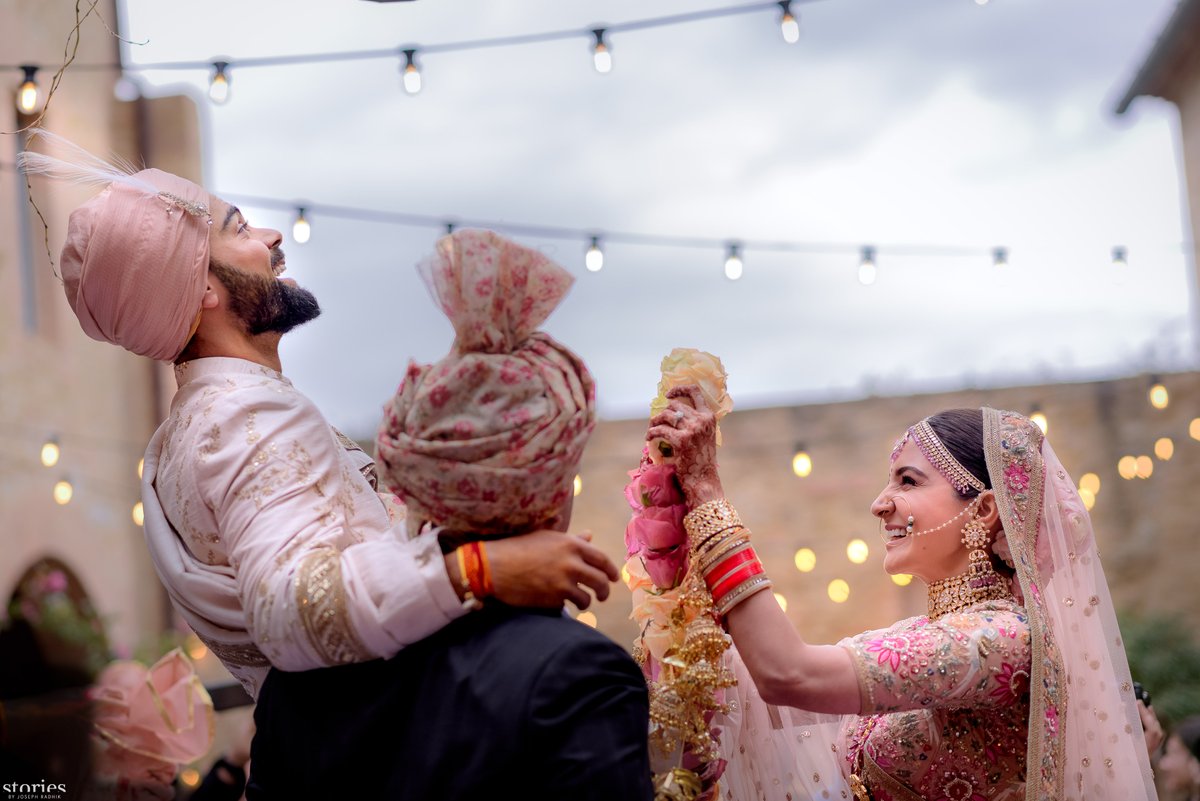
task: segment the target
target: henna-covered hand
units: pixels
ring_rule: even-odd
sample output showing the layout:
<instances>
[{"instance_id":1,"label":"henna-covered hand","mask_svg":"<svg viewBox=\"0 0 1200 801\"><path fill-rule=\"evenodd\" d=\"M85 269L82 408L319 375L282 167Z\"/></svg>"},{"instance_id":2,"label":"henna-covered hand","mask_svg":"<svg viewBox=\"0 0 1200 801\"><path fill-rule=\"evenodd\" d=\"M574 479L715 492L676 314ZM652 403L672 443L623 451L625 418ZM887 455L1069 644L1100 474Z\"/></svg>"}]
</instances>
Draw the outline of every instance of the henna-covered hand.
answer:
<instances>
[{"instance_id":1,"label":"henna-covered hand","mask_svg":"<svg viewBox=\"0 0 1200 801\"><path fill-rule=\"evenodd\" d=\"M666 410L651 418L646 437L647 441L662 439L674 450L676 472L688 505L693 508L708 501L724 497L716 459L716 418L705 401L698 386L688 385L669 390L666 394L669 402Z\"/></svg>"}]
</instances>

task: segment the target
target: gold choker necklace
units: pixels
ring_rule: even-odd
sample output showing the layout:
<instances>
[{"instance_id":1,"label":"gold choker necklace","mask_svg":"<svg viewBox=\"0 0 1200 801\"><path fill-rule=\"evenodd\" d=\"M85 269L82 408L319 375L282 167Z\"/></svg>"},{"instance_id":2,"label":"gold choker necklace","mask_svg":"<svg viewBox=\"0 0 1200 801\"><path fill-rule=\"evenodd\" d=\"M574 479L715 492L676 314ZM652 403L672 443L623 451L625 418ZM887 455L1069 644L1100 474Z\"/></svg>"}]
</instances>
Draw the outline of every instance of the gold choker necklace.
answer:
<instances>
[{"instance_id":1,"label":"gold choker necklace","mask_svg":"<svg viewBox=\"0 0 1200 801\"><path fill-rule=\"evenodd\" d=\"M995 600L1008 600L1013 598L1005 580L990 571L985 575L973 575L969 572L936 581L928 585L928 616L930 620L935 620L947 614L960 611L976 603Z\"/></svg>"}]
</instances>

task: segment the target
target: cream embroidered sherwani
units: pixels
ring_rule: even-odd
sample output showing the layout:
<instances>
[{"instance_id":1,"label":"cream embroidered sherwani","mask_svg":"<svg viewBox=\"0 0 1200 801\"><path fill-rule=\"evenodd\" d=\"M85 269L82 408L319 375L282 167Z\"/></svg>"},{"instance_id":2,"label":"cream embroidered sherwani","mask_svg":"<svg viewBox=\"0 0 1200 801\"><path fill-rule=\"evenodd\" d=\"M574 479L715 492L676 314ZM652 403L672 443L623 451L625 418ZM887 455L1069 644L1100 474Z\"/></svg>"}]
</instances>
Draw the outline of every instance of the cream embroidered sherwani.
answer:
<instances>
[{"instance_id":1,"label":"cream embroidered sherwani","mask_svg":"<svg viewBox=\"0 0 1200 801\"><path fill-rule=\"evenodd\" d=\"M370 458L327 423L316 407L281 374L252 362L231 358L204 358L175 367L179 387L168 417L152 437L144 457L143 484L146 537L156 569L178 611L253 697L271 665L290 671L392 656L405 645L420 640L464 613L450 582L435 538L404 539L403 509L373 491Z\"/></svg>"}]
</instances>

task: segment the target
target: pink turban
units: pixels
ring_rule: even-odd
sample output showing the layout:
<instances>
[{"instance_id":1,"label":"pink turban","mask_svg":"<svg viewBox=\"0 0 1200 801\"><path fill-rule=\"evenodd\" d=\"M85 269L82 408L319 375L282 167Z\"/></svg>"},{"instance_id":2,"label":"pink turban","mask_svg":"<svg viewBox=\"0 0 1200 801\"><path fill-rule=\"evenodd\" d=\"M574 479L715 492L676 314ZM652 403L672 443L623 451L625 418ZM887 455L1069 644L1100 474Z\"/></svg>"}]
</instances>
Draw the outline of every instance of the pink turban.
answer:
<instances>
[{"instance_id":1,"label":"pink turban","mask_svg":"<svg viewBox=\"0 0 1200 801\"><path fill-rule=\"evenodd\" d=\"M546 522L564 505L570 495L572 478L594 424L594 381L580 358L546 334L535 331L563 298L574 278L543 255L488 231L462 230L439 240L434 257L421 265L421 273L457 332L452 352L433 366L410 365L398 392L386 406L375 446L387 487L407 502L411 520L427 520L455 531L495 534L524 530Z\"/></svg>"},{"instance_id":2,"label":"pink turban","mask_svg":"<svg viewBox=\"0 0 1200 801\"><path fill-rule=\"evenodd\" d=\"M173 361L185 348L205 290L209 255L209 194L195 183L152 168L129 176L161 193L153 195L131 183L114 182L100 194L72 212L60 262L66 296L86 335L121 346L132 352L158 360Z\"/></svg>"}]
</instances>

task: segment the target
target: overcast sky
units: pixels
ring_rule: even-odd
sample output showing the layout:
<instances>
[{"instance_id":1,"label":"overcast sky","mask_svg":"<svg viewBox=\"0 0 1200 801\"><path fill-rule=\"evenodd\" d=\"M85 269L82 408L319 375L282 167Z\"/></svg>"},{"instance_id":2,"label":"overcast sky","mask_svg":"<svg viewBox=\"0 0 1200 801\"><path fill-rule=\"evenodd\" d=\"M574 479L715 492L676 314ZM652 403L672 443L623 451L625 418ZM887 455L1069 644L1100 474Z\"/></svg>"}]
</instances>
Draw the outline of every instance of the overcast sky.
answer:
<instances>
[{"instance_id":1,"label":"overcast sky","mask_svg":"<svg viewBox=\"0 0 1200 801\"><path fill-rule=\"evenodd\" d=\"M795 46L784 43L773 11L612 36L613 71L598 74L585 39L420 57L425 87L416 97L402 92L398 59L233 70L230 102L217 108L206 99L207 73L152 71L137 76L147 94L184 90L196 96L206 131L207 183L220 195L255 195L457 218L727 239L844 244L846 252L824 255L746 251L743 279L725 279L721 249L608 245L602 272L584 270L584 241L518 239L547 251L578 278L546 329L583 355L597 376L600 411L609 418L642 416L654 391L660 358L675 345L702 347L724 358L734 400L744 407L987 384L1079 378L1194 366L1193 288L1183 250L1186 230L1174 106L1142 98L1125 118L1114 117L1115 106L1175 4L1162 0L822 0L797 5L803 36ZM310 243L291 243L289 214L240 203L253 222L284 229L289 274L318 295L326 314L283 340L284 370L341 428L368 435L410 358L431 362L447 352L452 334L413 271L441 230L313 217ZM603 25L737 3L708 0L488 0L376 4L362 0L126 1L124 25L134 63L387 48ZM878 279L868 287L857 280L859 246L877 246ZM1113 245L1128 247L1129 266L1118 270L1109 260ZM986 254L996 245L1009 248L1009 265L996 268ZM975 248L977 257L934 255L943 246Z\"/></svg>"}]
</instances>

